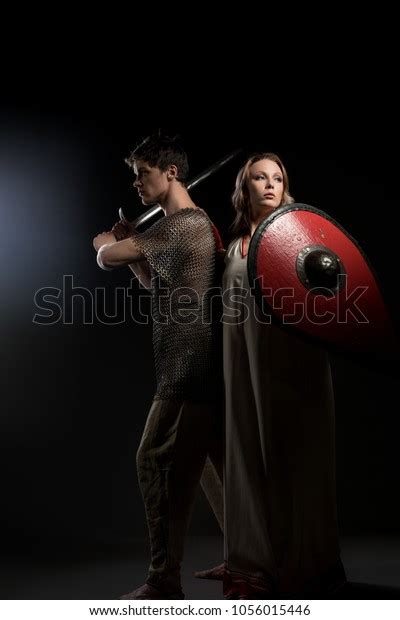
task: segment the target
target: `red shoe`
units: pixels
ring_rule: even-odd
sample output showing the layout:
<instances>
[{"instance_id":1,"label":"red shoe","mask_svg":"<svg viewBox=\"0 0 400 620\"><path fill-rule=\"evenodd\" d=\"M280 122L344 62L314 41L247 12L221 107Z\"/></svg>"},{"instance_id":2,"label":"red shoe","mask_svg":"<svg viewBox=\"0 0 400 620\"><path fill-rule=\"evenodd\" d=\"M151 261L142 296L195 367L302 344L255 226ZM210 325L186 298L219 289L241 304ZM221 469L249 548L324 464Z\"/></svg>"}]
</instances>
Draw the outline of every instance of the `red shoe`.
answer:
<instances>
[{"instance_id":1,"label":"red shoe","mask_svg":"<svg viewBox=\"0 0 400 620\"><path fill-rule=\"evenodd\" d=\"M247 578L237 573L233 575L228 571L225 570L223 585L223 595L225 599L247 599L251 600L255 599L262 600L273 598L273 590L269 588L267 584L253 578Z\"/></svg>"}]
</instances>

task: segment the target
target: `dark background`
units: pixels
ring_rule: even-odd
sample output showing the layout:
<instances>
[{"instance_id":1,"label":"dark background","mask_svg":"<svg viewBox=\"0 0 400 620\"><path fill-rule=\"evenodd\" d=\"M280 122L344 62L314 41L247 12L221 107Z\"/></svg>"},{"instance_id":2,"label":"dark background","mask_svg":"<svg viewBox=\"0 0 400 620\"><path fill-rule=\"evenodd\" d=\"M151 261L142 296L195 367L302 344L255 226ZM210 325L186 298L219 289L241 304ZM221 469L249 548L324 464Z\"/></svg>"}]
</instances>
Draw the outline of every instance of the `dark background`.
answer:
<instances>
[{"instance_id":1,"label":"dark background","mask_svg":"<svg viewBox=\"0 0 400 620\"><path fill-rule=\"evenodd\" d=\"M103 272L97 267L91 241L94 235L111 227L121 205L138 214L142 208L131 185L134 176L123 161L139 140L158 127L184 137L193 176L235 147L276 151L282 157L289 174L291 191L297 202L305 202L329 213L356 238L376 269L394 317L398 315L396 293L398 278L398 128L396 115L385 105L375 109L370 100L367 114L349 100L337 101L309 97L301 106L278 111L260 103L245 109L234 108L229 97L219 102L209 89L206 104L183 105L180 121L142 112L145 106L114 91L113 98L92 97L87 92L65 98L55 95L27 101L18 95L5 101L0 110L0 141L1 276L2 312L1 333L2 385L0 450L1 486L0 545L7 549L40 554L43 549L118 544L146 536L146 525L135 472L135 455L155 386L150 326L139 326L119 313L120 324L107 324L106 320L85 324L82 298L74 299L71 324L40 325L33 323L35 292L46 286L63 290L63 275L73 276L74 287L83 287L93 295L96 287L105 287L111 315L115 288L129 286L130 270ZM398 490L398 388L394 366L383 366L370 357L361 364L336 355L332 359L337 411L337 485L341 534L399 535L400 505ZM227 242L228 227L233 217L230 198L240 157L193 192L194 199L210 214ZM191 530L193 534L219 534L205 502L199 498ZM67 293L64 316L71 316L71 295Z\"/></svg>"}]
</instances>

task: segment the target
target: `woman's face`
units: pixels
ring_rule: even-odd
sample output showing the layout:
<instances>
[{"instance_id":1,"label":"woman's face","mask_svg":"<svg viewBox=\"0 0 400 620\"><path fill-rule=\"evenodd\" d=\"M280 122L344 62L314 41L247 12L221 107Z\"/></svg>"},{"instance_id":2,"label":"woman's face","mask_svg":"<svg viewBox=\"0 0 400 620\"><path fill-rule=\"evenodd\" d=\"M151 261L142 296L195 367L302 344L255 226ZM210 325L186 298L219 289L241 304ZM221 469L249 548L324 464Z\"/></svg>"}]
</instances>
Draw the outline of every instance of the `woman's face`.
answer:
<instances>
[{"instance_id":1,"label":"woman's face","mask_svg":"<svg viewBox=\"0 0 400 620\"><path fill-rule=\"evenodd\" d=\"M281 204L284 192L283 175L281 170L277 163L268 159L264 159L252 164L249 170L249 176L247 182L247 186L249 193L249 199L253 214L265 213L267 215Z\"/></svg>"}]
</instances>

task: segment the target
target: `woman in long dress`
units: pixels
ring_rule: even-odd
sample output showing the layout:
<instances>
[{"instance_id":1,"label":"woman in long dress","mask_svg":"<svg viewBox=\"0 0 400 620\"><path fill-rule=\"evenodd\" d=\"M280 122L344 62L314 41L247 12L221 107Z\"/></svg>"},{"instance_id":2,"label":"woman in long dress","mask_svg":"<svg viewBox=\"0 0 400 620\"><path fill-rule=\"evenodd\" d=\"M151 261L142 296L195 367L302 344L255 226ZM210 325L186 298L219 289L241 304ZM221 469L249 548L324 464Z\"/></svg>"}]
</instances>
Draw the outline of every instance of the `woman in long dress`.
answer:
<instances>
[{"instance_id":1,"label":"woman in long dress","mask_svg":"<svg viewBox=\"0 0 400 620\"><path fill-rule=\"evenodd\" d=\"M259 223L277 207L294 201L289 192L287 175L281 160L273 153L261 153L250 158L238 174L233 200L237 215L233 227L233 240L227 249L223 282L224 294L224 370L226 394L225 556L224 597L229 598L264 598L276 595L316 594L329 595L346 582L340 556L336 513L335 472L334 406L329 361L324 351L271 324L260 311L250 290L247 272L247 251L251 237Z\"/></svg>"}]
</instances>

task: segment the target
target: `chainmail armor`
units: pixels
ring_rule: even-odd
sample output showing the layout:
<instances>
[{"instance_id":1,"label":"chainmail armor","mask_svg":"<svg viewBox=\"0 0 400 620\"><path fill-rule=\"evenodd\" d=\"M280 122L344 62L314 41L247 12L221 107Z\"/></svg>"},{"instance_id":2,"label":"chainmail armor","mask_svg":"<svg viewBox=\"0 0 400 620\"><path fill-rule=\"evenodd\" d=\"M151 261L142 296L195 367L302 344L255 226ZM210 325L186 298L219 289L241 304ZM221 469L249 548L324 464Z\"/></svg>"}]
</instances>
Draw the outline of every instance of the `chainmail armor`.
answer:
<instances>
[{"instance_id":1,"label":"chainmail armor","mask_svg":"<svg viewBox=\"0 0 400 620\"><path fill-rule=\"evenodd\" d=\"M211 223L206 213L199 208L185 208L159 220L143 233L135 234L133 240L150 264L152 276L153 341L157 382L156 400L173 398L199 400L213 400L220 386L219 348L214 329L220 317L215 316L211 323L211 290L215 285L216 244Z\"/></svg>"}]
</instances>

